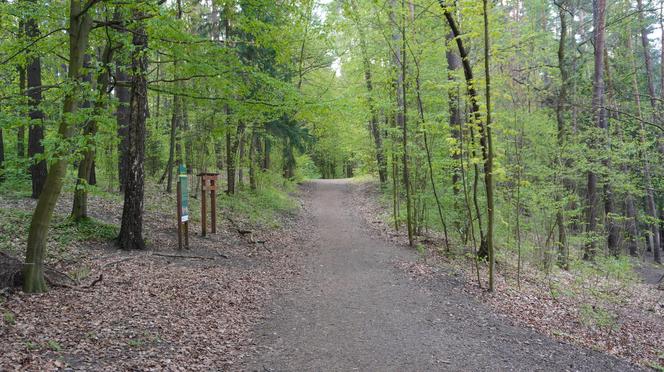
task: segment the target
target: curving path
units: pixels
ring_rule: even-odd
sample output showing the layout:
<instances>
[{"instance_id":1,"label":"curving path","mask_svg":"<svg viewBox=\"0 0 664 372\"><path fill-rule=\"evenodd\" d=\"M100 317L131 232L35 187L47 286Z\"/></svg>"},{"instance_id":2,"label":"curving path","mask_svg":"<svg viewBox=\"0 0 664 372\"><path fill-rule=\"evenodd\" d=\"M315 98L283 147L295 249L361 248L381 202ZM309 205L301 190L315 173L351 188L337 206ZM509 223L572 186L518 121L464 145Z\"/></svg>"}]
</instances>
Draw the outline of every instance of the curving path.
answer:
<instances>
[{"instance_id":1,"label":"curving path","mask_svg":"<svg viewBox=\"0 0 664 372\"><path fill-rule=\"evenodd\" d=\"M422 283L409 279L407 275L394 267L394 260L414 260L414 252L390 244L371 236L351 202L351 183L343 180L311 182L305 186L305 202L312 215L310 241L303 242L302 249L307 250L302 277L291 290L286 290L275 300L270 317L256 329L257 351L242 369L261 371L474 371L478 370L627 371L639 368L600 353L560 343L527 329L516 327L475 300L452 289L459 284L451 278Z\"/></svg>"}]
</instances>

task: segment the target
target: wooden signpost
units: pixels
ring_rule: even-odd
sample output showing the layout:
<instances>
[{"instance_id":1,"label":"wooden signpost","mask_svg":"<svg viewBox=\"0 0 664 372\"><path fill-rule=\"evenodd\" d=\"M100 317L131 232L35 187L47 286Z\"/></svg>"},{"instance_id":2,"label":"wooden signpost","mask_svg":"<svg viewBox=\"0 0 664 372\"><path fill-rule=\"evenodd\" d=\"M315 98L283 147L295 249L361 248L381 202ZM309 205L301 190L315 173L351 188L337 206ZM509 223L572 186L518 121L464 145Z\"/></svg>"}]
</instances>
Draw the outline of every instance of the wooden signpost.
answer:
<instances>
[{"instance_id":1,"label":"wooden signpost","mask_svg":"<svg viewBox=\"0 0 664 372\"><path fill-rule=\"evenodd\" d=\"M180 164L177 186L177 210L178 232L178 249L183 249L183 235L184 237L184 248L189 249L189 243L188 234L189 230L188 189L188 177L184 166Z\"/></svg>"},{"instance_id":2,"label":"wooden signpost","mask_svg":"<svg viewBox=\"0 0 664 372\"><path fill-rule=\"evenodd\" d=\"M206 194L209 190L210 195L211 223L211 233L216 233L216 196L218 173L201 173L197 175L201 178L201 214L202 236L206 236L207 230L207 209Z\"/></svg>"}]
</instances>

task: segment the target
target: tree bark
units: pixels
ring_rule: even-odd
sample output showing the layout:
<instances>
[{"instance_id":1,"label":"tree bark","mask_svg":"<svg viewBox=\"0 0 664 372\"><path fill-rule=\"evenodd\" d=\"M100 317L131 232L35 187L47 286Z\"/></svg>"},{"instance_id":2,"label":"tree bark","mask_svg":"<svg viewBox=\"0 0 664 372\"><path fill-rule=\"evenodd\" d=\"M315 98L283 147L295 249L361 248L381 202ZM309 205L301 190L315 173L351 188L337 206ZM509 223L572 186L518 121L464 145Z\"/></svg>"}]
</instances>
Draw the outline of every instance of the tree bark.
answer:
<instances>
[{"instance_id":1,"label":"tree bark","mask_svg":"<svg viewBox=\"0 0 664 372\"><path fill-rule=\"evenodd\" d=\"M490 292L494 290L494 272L495 258L493 241L494 229L494 199L493 195L494 191L493 176L493 163L492 122L490 66L490 49L489 26L488 13L489 7L488 0L483 0L484 36L484 52L486 100L486 114L487 118L486 127L486 134L488 150L488 157L485 163L485 177L487 205L487 236L486 238L489 255L489 285L488 289Z\"/></svg>"},{"instance_id":2,"label":"tree bark","mask_svg":"<svg viewBox=\"0 0 664 372\"><path fill-rule=\"evenodd\" d=\"M39 198L40 194L44 187L47 176L47 167L46 160L38 158L44 157L44 147L42 143L44 136L44 130L43 123L45 116L40 107L42 100L41 85L42 87L41 66L40 56L36 55L29 55L27 62L27 93L30 110L29 108L30 125L28 136L28 155L31 159L30 172L32 180L32 198ZM26 22L26 34L28 38L35 38L39 37L38 22L33 18L29 18Z\"/></svg>"},{"instance_id":3,"label":"tree bark","mask_svg":"<svg viewBox=\"0 0 664 372\"><path fill-rule=\"evenodd\" d=\"M94 170L96 151L96 144L94 141L97 131L97 122L94 117L100 114L105 108L105 100L110 82L110 64L112 60L113 52L113 48L109 41L106 45L102 53L101 62L103 66L97 77L97 96L94 103L93 118L89 119L85 124L84 132L87 142L87 149L83 152L84 158L79 162L77 183L75 190L71 217L75 220L81 220L88 217L88 195L86 186L95 184L94 174Z\"/></svg>"},{"instance_id":4,"label":"tree bark","mask_svg":"<svg viewBox=\"0 0 664 372\"><path fill-rule=\"evenodd\" d=\"M48 229L57 200L60 194L68 162L65 153L59 153L55 155L43 189L40 195L30 223L24 269L24 291L30 293L46 291L43 262L45 254ZM83 8L83 1L77 0L70 0L69 41L69 65L68 78L74 84L80 83L80 72L83 62L83 57L88 44L88 38L92 23L92 10ZM58 129L58 134L62 140L67 140L73 135L75 124L70 122L69 116L77 110L77 101L75 93L72 91L64 96L63 118Z\"/></svg>"},{"instance_id":5,"label":"tree bark","mask_svg":"<svg viewBox=\"0 0 664 372\"><path fill-rule=\"evenodd\" d=\"M173 102L169 141L169 155L166 172L167 172L167 186L166 190L168 193L172 193L173 175L173 171L176 164L174 164L175 160L175 150L177 138L177 133L178 129L181 125L182 119L182 98L178 95L173 95Z\"/></svg>"},{"instance_id":6,"label":"tree bark","mask_svg":"<svg viewBox=\"0 0 664 372\"><path fill-rule=\"evenodd\" d=\"M447 62L448 74L448 81L453 85L448 89L449 123L452 136L457 142L461 141L461 134L459 129L462 125L463 121L460 104L460 97L456 82L456 72L461 69L461 62L459 57L452 49L452 44L454 41L454 33L451 31L446 37L446 50L445 54ZM456 166L459 162L461 155L459 151L454 151L452 157L455 168L452 174L453 193L457 196L460 190L459 184L460 176L460 171Z\"/></svg>"},{"instance_id":7,"label":"tree bark","mask_svg":"<svg viewBox=\"0 0 664 372\"><path fill-rule=\"evenodd\" d=\"M596 141L590 140L589 147L592 152L601 151L602 145L596 147L595 142L605 143L601 137L606 129L605 93L604 78L605 19L606 0L593 0L593 14L594 63L594 69L592 103L593 119L594 123L602 133L598 135L600 138L595 138ZM598 179L596 172L590 169L587 173L586 221L586 231L588 241L585 246L584 259L589 260L593 260L596 254L597 246L595 235L597 233L598 205L597 185Z\"/></svg>"},{"instance_id":8,"label":"tree bark","mask_svg":"<svg viewBox=\"0 0 664 372\"><path fill-rule=\"evenodd\" d=\"M141 250L146 248L142 235L144 184L144 164L145 152L146 120L148 113L147 86L147 79L148 61L146 52L148 45L148 39L144 23L140 21L133 33L132 42L133 46L131 68L132 73L129 123L130 125L127 132L128 144L127 160L129 167L125 186L124 201L120 233L118 239L120 248L126 250ZM141 20L145 15L139 11L134 11L134 17Z\"/></svg>"},{"instance_id":9,"label":"tree bark","mask_svg":"<svg viewBox=\"0 0 664 372\"><path fill-rule=\"evenodd\" d=\"M3 182L5 179L5 163L4 165L5 159L5 154L4 145L3 132L1 127L0 130L0 182Z\"/></svg>"},{"instance_id":10,"label":"tree bark","mask_svg":"<svg viewBox=\"0 0 664 372\"><path fill-rule=\"evenodd\" d=\"M471 116L475 124L479 126L480 138L480 143L485 175L484 179L485 183L485 189L489 185L486 178L487 170L490 169L488 147L486 129L481 116L477 91L475 87L475 82L468 52L461 37L461 32L453 14L447 6L445 0L439 0L439 3L443 9L445 17L450 27L456 41L460 56L466 82L466 86L470 102ZM487 240L488 232L485 235L482 228L481 216L477 202L477 186L479 170L477 164L474 164L475 174L473 192L473 197L477 214L480 237L480 248L478 252L478 256L488 258L489 253ZM474 137L471 125L471 131L470 135L471 139Z\"/></svg>"},{"instance_id":11,"label":"tree bark","mask_svg":"<svg viewBox=\"0 0 664 372\"><path fill-rule=\"evenodd\" d=\"M387 165L383 147L383 142L379 127L378 112L373 95L373 82L371 64L368 53L366 41L364 36L364 32L361 28L358 18L355 16L358 11L354 0L351 3L351 14L355 23L358 33L364 71L365 84L367 91L367 103L370 113L369 126L369 130L374 141L374 147L380 183L383 185L387 182Z\"/></svg>"},{"instance_id":12,"label":"tree bark","mask_svg":"<svg viewBox=\"0 0 664 372\"><path fill-rule=\"evenodd\" d=\"M130 92L126 85L129 79L128 75L124 67L118 67L116 71L116 79L125 83L115 86L115 92L118 100L118 104L116 112L117 130L119 139L118 146L118 164L119 188L121 192L124 192L129 168L128 155L129 143L128 132L130 116Z\"/></svg>"},{"instance_id":13,"label":"tree bark","mask_svg":"<svg viewBox=\"0 0 664 372\"><path fill-rule=\"evenodd\" d=\"M647 131L643 122L643 116L641 106L641 96L637 79L637 69L634 57L634 52L630 53L631 67L633 72L632 77L632 85L640 127L639 134L639 143L641 148L639 152L642 165L642 173L645 192L645 200L646 212L652 221L648 224L650 235L649 239L650 249L654 252L655 256L659 256L661 245L660 235L658 229L658 225L655 221L658 219L657 206L655 201L650 162L648 157L646 148L647 144ZM631 40L631 36L627 35L627 46L629 51L633 51ZM637 252L630 251L630 254L636 256Z\"/></svg>"},{"instance_id":14,"label":"tree bark","mask_svg":"<svg viewBox=\"0 0 664 372\"><path fill-rule=\"evenodd\" d=\"M17 156L20 160L25 157L25 127L22 125L17 128L17 140L16 144ZM25 94L26 86L26 71L25 66L18 66L19 80L19 90L21 94ZM22 30L24 29L23 22L22 22L18 29Z\"/></svg>"},{"instance_id":15,"label":"tree bark","mask_svg":"<svg viewBox=\"0 0 664 372\"><path fill-rule=\"evenodd\" d=\"M250 148L249 155L249 166L250 190L257 190L256 166L256 154L258 149L260 145L260 141L255 129L252 131Z\"/></svg>"},{"instance_id":16,"label":"tree bark","mask_svg":"<svg viewBox=\"0 0 664 372\"><path fill-rule=\"evenodd\" d=\"M410 184L408 162L408 143L406 115L407 113L406 97L407 89L405 84L406 70L407 70L405 58L406 54L405 25L404 0L401 1L401 18L398 22L396 15L397 7L396 0L391 0L390 5L390 20L393 25L399 25L398 30L393 31L392 36L393 61L394 67L397 71L394 83L396 94L396 113L395 120L397 127L401 129L402 134L401 138L402 146L402 173L404 188L406 192L407 212L407 228L409 244L412 247L414 243L412 219L411 191Z\"/></svg>"}]
</instances>

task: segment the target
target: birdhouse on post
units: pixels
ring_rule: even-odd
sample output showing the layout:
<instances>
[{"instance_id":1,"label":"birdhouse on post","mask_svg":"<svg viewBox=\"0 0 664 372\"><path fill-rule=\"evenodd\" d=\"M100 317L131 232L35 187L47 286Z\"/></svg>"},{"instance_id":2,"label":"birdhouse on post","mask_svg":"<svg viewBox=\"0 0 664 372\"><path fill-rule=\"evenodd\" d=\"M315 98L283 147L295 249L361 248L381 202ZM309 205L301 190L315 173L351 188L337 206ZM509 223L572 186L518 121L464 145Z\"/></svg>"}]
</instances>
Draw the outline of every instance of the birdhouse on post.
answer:
<instances>
[{"instance_id":1,"label":"birdhouse on post","mask_svg":"<svg viewBox=\"0 0 664 372\"><path fill-rule=\"evenodd\" d=\"M197 175L201 178L201 212L202 236L206 236L207 232L207 205L206 196L209 191L210 197L211 221L211 233L216 233L216 196L218 173L201 173Z\"/></svg>"}]
</instances>

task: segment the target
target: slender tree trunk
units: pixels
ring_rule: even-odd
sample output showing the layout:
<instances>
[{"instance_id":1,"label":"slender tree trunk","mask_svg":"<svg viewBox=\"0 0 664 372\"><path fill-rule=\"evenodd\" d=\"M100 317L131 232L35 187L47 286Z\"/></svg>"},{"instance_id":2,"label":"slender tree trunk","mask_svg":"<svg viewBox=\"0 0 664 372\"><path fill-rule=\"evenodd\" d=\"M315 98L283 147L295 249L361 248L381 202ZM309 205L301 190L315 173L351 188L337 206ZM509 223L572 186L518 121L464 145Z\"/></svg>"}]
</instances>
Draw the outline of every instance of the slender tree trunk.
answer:
<instances>
[{"instance_id":1,"label":"slender tree trunk","mask_svg":"<svg viewBox=\"0 0 664 372\"><path fill-rule=\"evenodd\" d=\"M487 236L486 238L489 255L489 285L488 289L490 292L494 290L494 270L495 258L493 241L494 229L494 199L493 194L494 190L493 177L493 159L492 126L491 97L490 62L490 47L489 30L488 11L489 9L488 0L483 0L484 32L484 38L485 44L484 48L486 89L486 114L487 118L486 129L486 134L488 150L488 157L485 163L485 177L487 205Z\"/></svg>"},{"instance_id":2,"label":"slender tree trunk","mask_svg":"<svg viewBox=\"0 0 664 372\"><path fill-rule=\"evenodd\" d=\"M249 167L250 188L253 192L257 189L256 166L256 157L257 151L260 145L260 141L255 129L252 129L251 140L249 152Z\"/></svg>"},{"instance_id":3,"label":"slender tree trunk","mask_svg":"<svg viewBox=\"0 0 664 372\"><path fill-rule=\"evenodd\" d=\"M215 139L214 143L215 157L215 163L217 171L217 172L221 172L222 171L224 167L223 154L223 141L220 139Z\"/></svg>"},{"instance_id":4,"label":"slender tree trunk","mask_svg":"<svg viewBox=\"0 0 664 372\"><path fill-rule=\"evenodd\" d=\"M5 179L5 152L4 145L3 132L1 127L0 129L0 182L3 182Z\"/></svg>"},{"instance_id":5,"label":"slender tree trunk","mask_svg":"<svg viewBox=\"0 0 664 372\"><path fill-rule=\"evenodd\" d=\"M567 65L566 50L568 25L567 20L567 15L569 10L567 7L567 1L562 1L558 6L559 16L561 25L558 52L558 60L561 79L561 84L556 108L557 130L557 139L558 149L560 154L559 167L562 171L570 165L568 160L564 154L567 138L567 134L565 122L565 115L567 108L567 94L570 75ZM559 205L556 214L556 221L558 228L558 244L559 248L558 257L558 263L561 268L568 269L568 258L569 254L567 240L566 227L564 213L564 206ZM572 187L571 183L572 181L563 176L562 181L564 188L568 190ZM560 204L562 201L562 196L560 192L556 194L556 199Z\"/></svg>"},{"instance_id":6,"label":"slender tree trunk","mask_svg":"<svg viewBox=\"0 0 664 372\"><path fill-rule=\"evenodd\" d=\"M596 136L600 143L605 143L602 138L606 129L605 90L604 81L604 59L605 37L605 22L606 0L593 0L593 30L594 45L595 49L594 56L594 70L592 104L593 116L593 120L601 133ZM598 203L597 188L598 178L594 170L590 169L587 173L586 224L586 231L589 241L585 246L584 259L591 260L595 258L597 247L595 234L597 233ZM602 145L596 146L592 140L588 147L593 151L600 151Z\"/></svg>"},{"instance_id":7,"label":"slender tree trunk","mask_svg":"<svg viewBox=\"0 0 664 372\"><path fill-rule=\"evenodd\" d=\"M453 13L451 13L444 0L439 0L439 3L443 9L445 17L450 27L456 41L461 59L467 89L470 102L471 115L475 125L479 126L480 136L480 144L485 173L485 187L493 182L487 182L486 174L488 168L490 169L488 146L488 138L486 129L482 120L478 98L478 94L475 85L475 81L469 56L461 36L461 32L455 19ZM489 232L485 235L482 230L481 216L477 200L477 186L479 171L477 164L474 164L475 173L474 186L473 190L475 207L477 210L477 216L481 239L478 254L481 257L488 257L489 253L487 237ZM471 142L474 137L472 124L470 131Z\"/></svg>"},{"instance_id":8,"label":"slender tree trunk","mask_svg":"<svg viewBox=\"0 0 664 372\"><path fill-rule=\"evenodd\" d=\"M129 146L128 129L130 125L130 93L127 85L129 78L124 66L122 67L117 67L116 74L116 79L124 83L115 86L115 91L118 101L116 113L117 129L119 139L118 146L118 164L119 188L121 192L124 192L129 170L128 153Z\"/></svg>"},{"instance_id":9,"label":"slender tree trunk","mask_svg":"<svg viewBox=\"0 0 664 372\"><path fill-rule=\"evenodd\" d=\"M173 95L173 104L169 140L169 155L166 172L167 174L167 187L166 189L168 193L172 193L173 175L173 171L176 166L174 163L175 159L175 150L177 139L177 131L181 124L182 118L182 98L178 95Z\"/></svg>"},{"instance_id":10,"label":"slender tree trunk","mask_svg":"<svg viewBox=\"0 0 664 372\"><path fill-rule=\"evenodd\" d=\"M446 37L446 56L448 71L448 81L454 84L448 91L449 123L452 136L458 143L461 139L461 134L459 129L463 122L460 104L460 97L456 82L456 72L461 69L461 62L459 56L452 50L454 39L454 33L451 31ZM460 178L460 170L456 167L452 174L453 193L457 196L460 190L459 184ZM455 150L452 155L453 163L458 164L461 154Z\"/></svg>"},{"instance_id":11,"label":"slender tree trunk","mask_svg":"<svg viewBox=\"0 0 664 372\"><path fill-rule=\"evenodd\" d=\"M242 133L238 132L238 141L239 145L238 146L239 150L238 161L238 181L237 179L238 186L241 190L244 189L244 177L245 155L245 136L244 125L242 125Z\"/></svg>"},{"instance_id":12,"label":"slender tree trunk","mask_svg":"<svg viewBox=\"0 0 664 372\"><path fill-rule=\"evenodd\" d=\"M40 195L30 223L23 275L24 280L23 287L24 291L30 293L47 291L44 276L43 262L45 254L48 229L57 200L60 194L68 162L65 153L59 153L55 155L43 189ZM82 66L84 54L88 44L88 38L92 23L92 9L83 10L83 1L77 0L70 0L69 47L69 65L68 78L74 84L80 83L80 71ZM63 111L64 117L58 128L58 135L65 141L73 135L75 125L68 120L69 115L77 110L77 102L74 90L65 95Z\"/></svg>"},{"instance_id":13,"label":"slender tree trunk","mask_svg":"<svg viewBox=\"0 0 664 372\"><path fill-rule=\"evenodd\" d=\"M25 127L22 125L17 128L17 142L16 144L17 156L20 160L25 157ZM26 86L26 71L24 66L18 66L19 80L19 89L21 94L25 94ZM21 22L20 29L24 29L23 22Z\"/></svg>"},{"instance_id":14,"label":"slender tree trunk","mask_svg":"<svg viewBox=\"0 0 664 372\"><path fill-rule=\"evenodd\" d=\"M128 148L127 159L129 166L125 187L123 209L120 232L118 239L120 248L126 250L141 250L146 248L142 235L144 184L144 173L146 122L148 112L147 81L148 61L146 52L148 45L148 39L144 25L140 20L133 33L132 41L131 86L130 111L129 127L127 132L128 136ZM139 11L134 11L134 18L141 19L146 15Z\"/></svg>"},{"instance_id":15,"label":"slender tree trunk","mask_svg":"<svg viewBox=\"0 0 664 372\"><path fill-rule=\"evenodd\" d=\"M266 171L270 169L271 161L271 141L267 136L264 140L264 147L263 156L262 171Z\"/></svg>"},{"instance_id":16,"label":"slender tree trunk","mask_svg":"<svg viewBox=\"0 0 664 372\"><path fill-rule=\"evenodd\" d=\"M30 110L29 108L30 125L28 136L28 155L31 160L30 170L32 181L32 198L39 198L41 192L44 187L47 176L47 167L46 160L40 158L44 156L44 147L42 143L44 136L44 130L43 123L45 116L40 107L42 100L42 92L41 63L39 55L32 55L28 58L27 65L27 93ZM26 22L26 33L27 37L33 39L39 37L40 33L38 27L37 19L29 18Z\"/></svg>"},{"instance_id":17,"label":"slender tree trunk","mask_svg":"<svg viewBox=\"0 0 664 372\"><path fill-rule=\"evenodd\" d=\"M97 132L97 124L96 119L92 118L85 123L84 134L88 143L88 148L83 152L84 157L79 163L77 183L75 188L72 212L71 216L75 220L80 220L88 217L87 209L88 203L88 195L86 185L93 185L94 167L96 148L96 144L94 138ZM94 104L94 110L93 117L99 114L106 108L105 101L110 81L110 64L112 60L113 52L113 48L109 41L102 53L102 57L101 62L103 67L97 78L97 98Z\"/></svg>"},{"instance_id":18,"label":"slender tree trunk","mask_svg":"<svg viewBox=\"0 0 664 372\"><path fill-rule=\"evenodd\" d=\"M374 141L374 146L377 166L381 185L384 185L387 181L387 165L383 147L383 142L379 127L378 112L373 95L373 82L371 64L367 50L367 46L363 31L356 15L358 11L354 0L351 3L351 12L358 32L363 64L365 83L367 91L367 103L370 111L369 130Z\"/></svg>"},{"instance_id":19,"label":"slender tree trunk","mask_svg":"<svg viewBox=\"0 0 664 372\"><path fill-rule=\"evenodd\" d=\"M633 73L632 76L632 85L640 127L639 135L640 151L639 150L642 164L642 173L645 192L645 200L646 212L652 221L658 221L657 205L655 201L650 162L647 153L647 141L646 139L647 131L644 124L641 106L641 96L637 80L637 70L633 52L632 51L630 60ZM658 229L658 224L655 222L650 222L648 225L650 234L649 241L651 244L651 250L654 252L655 256L659 256L661 245L660 235ZM628 50L633 51L631 41L631 36L627 36ZM637 252L630 251L630 254L636 256Z\"/></svg>"},{"instance_id":20,"label":"slender tree trunk","mask_svg":"<svg viewBox=\"0 0 664 372\"><path fill-rule=\"evenodd\" d=\"M397 72L395 81L396 99L396 117L395 119L397 127L401 129L402 133L402 167L404 188L406 193L407 215L407 228L409 244L412 247L414 243L412 218L411 192L408 165L408 155L407 151L408 143L406 116L406 93L407 91L405 83L406 71L406 62L405 19L404 0L401 1L401 20L397 21L396 13L397 9L397 5L395 0L391 0L390 7L390 20L393 25L400 24L398 31L394 31L392 35L393 63Z\"/></svg>"}]
</instances>

